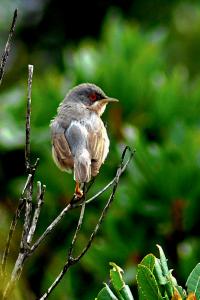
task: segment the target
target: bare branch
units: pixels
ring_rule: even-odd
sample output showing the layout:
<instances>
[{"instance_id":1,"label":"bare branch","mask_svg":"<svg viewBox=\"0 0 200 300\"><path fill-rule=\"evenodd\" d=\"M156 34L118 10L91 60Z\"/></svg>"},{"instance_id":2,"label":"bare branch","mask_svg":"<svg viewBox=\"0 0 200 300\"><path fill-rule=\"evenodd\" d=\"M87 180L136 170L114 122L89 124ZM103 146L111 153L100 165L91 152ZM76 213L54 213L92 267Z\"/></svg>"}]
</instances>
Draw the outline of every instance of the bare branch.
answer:
<instances>
[{"instance_id":1,"label":"bare branch","mask_svg":"<svg viewBox=\"0 0 200 300\"><path fill-rule=\"evenodd\" d=\"M80 260L86 253L89 249L98 231L103 220L104 219L109 208L114 199L114 197L117 187L118 186L120 177L123 173L127 167L130 161L134 154L131 149L127 146L124 150L122 154L120 166L118 168L116 172L116 175L113 181L113 188L110 196L106 204L96 225L96 226L91 234L87 244L80 254L75 258L71 257L75 242L82 223L82 218L84 213L86 201L81 204L83 209L81 212L78 225L70 248L69 253L67 260L64 265L63 268L54 281L48 289L38 300L44 300L48 298L48 297L62 279L65 274L71 266L80 261ZM130 155L125 164L124 163L124 159L127 151L129 151Z\"/></svg>"},{"instance_id":2,"label":"bare branch","mask_svg":"<svg viewBox=\"0 0 200 300\"><path fill-rule=\"evenodd\" d=\"M68 259L72 258L73 260L72 256L71 258L73 252L74 246L76 242L78 235L79 232L81 228L83 220L85 209L85 199L84 199L82 204L81 209L80 215L77 227L75 231L75 233L72 240L68 253Z\"/></svg>"},{"instance_id":3,"label":"bare branch","mask_svg":"<svg viewBox=\"0 0 200 300\"><path fill-rule=\"evenodd\" d=\"M32 179L32 174L28 174L26 182L22 191L21 198L25 196L24 195L27 189L30 184L30 182Z\"/></svg>"},{"instance_id":4,"label":"bare branch","mask_svg":"<svg viewBox=\"0 0 200 300\"><path fill-rule=\"evenodd\" d=\"M41 182L38 181L37 184L38 188L37 197L37 204L34 213L31 226L29 231L27 239L27 243L30 244L32 240L37 224L39 217L42 205L44 201L43 200L46 187L44 184L42 188L41 187Z\"/></svg>"},{"instance_id":5,"label":"bare branch","mask_svg":"<svg viewBox=\"0 0 200 300\"><path fill-rule=\"evenodd\" d=\"M89 249L99 229L102 222L105 217L108 210L112 202L113 202L117 187L118 187L119 181L120 178L123 173L128 165L134 154L131 149L127 146L126 146L122 154L121 161L121 163L116 172L116 177L115 175L114 181L113 188L110 196L105 206L93 232L92 233L87 244L79 256L78 256L74 259L74 263L79 261L85 254ZM125 164L124 163L124 159L127 151L131 152L130 153L130 155Z\"/></svg>"},{"instance_id":6,"label":"bare branch","mask_svg":"<svg viewBox=\"0 0 200 300\"><path fill-rule=\"evenodd\" d=\"M30 172L31 167L30 160L30 134L31 126L30 128L31 110L31 99L32 85L33 69L33 65L28 65L28 91L27 102L26 119L26 134L25 151L25 161L26 171L29 172Z\"/></svg>"},{"instance_id":7,"label":"bare branch","mask_svg":"<svg viewBox=\"0 0 200 300\"><path fill-rule=\"evenodd\" d=\"M30 253L34 252L35 250L40 244L51 232L61 220L64 216L72 207L73 206L69 203L61 212L47 228L44 232L32 246L30 249Z\"/></svg>"},{"instance_id":8,"label":"bare branch","mask_svg":"<svg viewBox=\"0 0 200 300\"><path fill-rule=\"evenodd\" d=\"M68 270L73 264L73 260L68 260L64 266L62 270L56 278L55 280L45 293L39 298L36 300L43 300L47 299L50 294L60 282L65 274Z\"/></svg>"},{"instance_id":9,"label":"bare branch","mask_svg":"<svg viewBox=\"0 0 200 300\"><path fill-rule=\"evenodd\" d=\"M12 272L11 277L6 286L3 295L3 299L8 299L15 285L15 283L19 278L25 261L28 256L29 251L29 247L27 241L28 236L31 224L32 203L33 185L34 177L36 168L30 166L30 127L31 105L31 90L32 84L33 66L29 64L28 69L28 95L27 100L26 123L26 131L25 154L25 165L28 176L26 183L22 192L25 204L25 217L20 246L20 250ZM14 230L16 226L16 221L18 217L14 218ZM7 248L9 249L10 245L10 239L8 236L8 244ZM13 236L13 228L11 232L11 237ZM38 159L35 164L37 167ZM11 229L13 226L11 223ZM5 266L5 261L4 264Z\"/></svg>"},{"instance_id":10,"label":"bare branch","mask_svg":"<svg viewBox=\"0 0 200 300\"><path fill-rule=\"evenodd\" d=\"M115 180L115 178L109 182L106 186L93 196L86 201L87 204L91 202L97 198L102 194L111 186L112 186Z\"/></svg>"},{"instance_id":11,"label":"bare branch","mask_svg":"<svg viewBox=\"0 0 200 300\"><path fill-rule=\"evenodd\" d=\"M126 168L133 156L135 152L135 150L133 151L129 148L131 147L126 146L122 154L121 162L121 166L123 166L121 169L121 175L125 170ZM106 186L93 196L86 201L86 205L87 204L91 202L97 198L113 185L116 179L116 177L110 181ZM123 161L126 153L128 149L128 151L129 151L131 155L129 157L124 165L123 165Z\"/></svg>"},{"instance_id":12,"label":"bare branch","mask_svg":"<svg viewBox=\"0 0 200 300\"><path fill-rule=\"evenodd\" d=\"M8 37L3 54L2 55L0 66L0 85L1 85L4 74L5 66L7 61L8 55L9 57L10 45L11 41L15 27L17 19L17 8L14 12L13 18L11 26Z\"/></svg>"},{"instance_id":13,"label":"bare branch","mask_svg":"<svg viewBox=\"0 0 200 300\"><path fill-rule=\"evenodd\" d=\"M24 248L26 243L27 243L27 237L29 232L31 220L32 202L33 183L33 175L31 174L30 173L31 179L29 186L27 187L26 196L25 214L25 218L24 223L22 236L21 243L21 248Z\"/></svg>"},{"instance_id":14,"label":"bare branch","mask_svg":"<svg viewBox=\"0 0 200 300\"><path fill-rule=\"evenodd\" d=\"M69 204L64 208L61 212L47 228L44 232L33 245L31 248L31 252L34 252L35 250L46 237L46 236L50 234L51 232L57 225L69 210L76 208L82 205L83 204L77 203L79 204L73 203L74 197L73 197ZM120 167L120 176L122 175L129 163L133 156L134 153L127 145L122 154L122 155ZM117 174L116 174L115 178L104 188L95 195L86 201L86 204L90 203L92 201L102 194L105 191L112 185L115 183ZM124 165L124 161L125 155L128 150L130 153L130 155L125 164ZM87 190L84 196L86 196L88 189Z\"/></svg>"}]
</instances>

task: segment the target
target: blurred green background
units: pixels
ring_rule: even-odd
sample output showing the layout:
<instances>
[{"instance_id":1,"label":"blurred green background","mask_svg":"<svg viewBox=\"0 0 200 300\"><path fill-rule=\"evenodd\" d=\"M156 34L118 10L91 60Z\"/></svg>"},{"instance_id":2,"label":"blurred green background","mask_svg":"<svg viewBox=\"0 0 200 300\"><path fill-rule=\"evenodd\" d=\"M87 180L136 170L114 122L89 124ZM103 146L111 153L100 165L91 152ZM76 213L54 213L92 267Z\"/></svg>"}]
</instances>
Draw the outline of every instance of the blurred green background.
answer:
<instances>
[{"instance_id":1,"label":"blurred green background","mask_svg":"<svg viewBox=\"0 0 200 300\"><path fill-rule=\"evenodd\" d=\"M162 246L180 284L184 284L187 277L200 258L199 218L200 200L200 44L200 1L157 0L147 1L74 1L63 3L53 0L40 1L28 0L0 0L0 50L3 51L14 9L18 6L19 14L16 31L4 79L0 91L0 221L0 252L4 247L9 225L25 180L24 164L25 114L27 87L27 64L34 64L32 100L32 128L31 137L32 161L39 157L40 161L36 179L47 185L45 201L36 234L38 237L72 196L74 187L72 176L61 172L54 164L51 158L51 149L49 123L56 113L57 106L64 97L69 88L81 82L93 82L100 86L107 94L120 100L120 104L109 106L103 118L107 125L111 142L111 151L90 193L94 193L113 178L124 144L136 149L135 158L122 178L113 204L91 249L78 265L72 268L48 299L86 300L95 298L104 281L108 280L109 261L114 261L125 270L125 279L136 295L135 274L136 266L147 253L156 251L156 243ZM62 222L26 264L21 281L15 295L15 299L33 299L42 294L60 271L78 218L78 211L72 211ZM77 251L83 247L99 216L106 199L105 195L87 207L84 226L77 247ZM12 253L9 263L10 269L19 249L20 225L12 245Z\"/></svg>"}]
</instances>

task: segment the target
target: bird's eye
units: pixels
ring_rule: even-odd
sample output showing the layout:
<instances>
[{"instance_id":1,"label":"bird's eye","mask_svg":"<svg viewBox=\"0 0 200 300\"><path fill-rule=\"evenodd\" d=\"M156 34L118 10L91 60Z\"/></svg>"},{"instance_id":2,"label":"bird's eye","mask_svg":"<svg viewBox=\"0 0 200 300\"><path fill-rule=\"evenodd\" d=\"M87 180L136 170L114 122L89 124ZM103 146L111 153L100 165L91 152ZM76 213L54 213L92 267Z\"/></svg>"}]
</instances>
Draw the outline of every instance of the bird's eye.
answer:
<instances>
[{"instance_id":1,"label":"bird's eye","mask_svg":"<svg viewBox=\"0 0 200 300\"><path fill-rule=\"evenodd\" d=\"M90 100L92 101L96 101L97 99L97 95L94 93L93 93L89 95Z\"/></svg>"}]
</instances>

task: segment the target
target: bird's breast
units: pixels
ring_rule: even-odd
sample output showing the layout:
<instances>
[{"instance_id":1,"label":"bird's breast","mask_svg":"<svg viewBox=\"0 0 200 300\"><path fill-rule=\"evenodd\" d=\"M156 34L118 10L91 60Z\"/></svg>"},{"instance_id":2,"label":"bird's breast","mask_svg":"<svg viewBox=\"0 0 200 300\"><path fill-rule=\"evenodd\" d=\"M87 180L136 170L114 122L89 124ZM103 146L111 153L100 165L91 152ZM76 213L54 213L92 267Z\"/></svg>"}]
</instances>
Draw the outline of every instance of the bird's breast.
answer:
<instances>
[{"instance_id":1,"label":"bird's breast","mask_svg":"<svg viewBox=\"0 0 200 300\"><path fill-rule=\"evenodd\" d=\"M98 132L103 126L104 128L104 125L100 117L94 112L90 113L85 119L84 117L81 121L82 125L86 127L88 130L92 130L94 132Z\"/></svg>"}]
</instances>

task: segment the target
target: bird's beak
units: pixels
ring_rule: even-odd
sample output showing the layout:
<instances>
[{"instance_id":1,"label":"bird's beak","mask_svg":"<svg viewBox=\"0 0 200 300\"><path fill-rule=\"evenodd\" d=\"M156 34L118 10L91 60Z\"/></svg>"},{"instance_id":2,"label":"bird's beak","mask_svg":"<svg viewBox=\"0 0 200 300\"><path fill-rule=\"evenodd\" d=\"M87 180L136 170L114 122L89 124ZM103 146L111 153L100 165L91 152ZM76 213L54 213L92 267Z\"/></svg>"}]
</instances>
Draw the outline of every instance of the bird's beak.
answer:
<instances>
[{"instance_id":1,"label":"bird's beak","mask_svg":"<svg viewBox=\"0 0 200 300\"><path fill-rule=\"evenodd\" d=\"M119 102L119 100L114 98L108 98L110 97L106 98L99 101L103 104L105 104L115 102Z\"/></svg>"}]
</instances>

